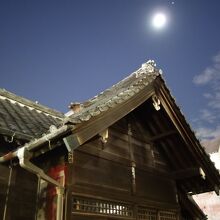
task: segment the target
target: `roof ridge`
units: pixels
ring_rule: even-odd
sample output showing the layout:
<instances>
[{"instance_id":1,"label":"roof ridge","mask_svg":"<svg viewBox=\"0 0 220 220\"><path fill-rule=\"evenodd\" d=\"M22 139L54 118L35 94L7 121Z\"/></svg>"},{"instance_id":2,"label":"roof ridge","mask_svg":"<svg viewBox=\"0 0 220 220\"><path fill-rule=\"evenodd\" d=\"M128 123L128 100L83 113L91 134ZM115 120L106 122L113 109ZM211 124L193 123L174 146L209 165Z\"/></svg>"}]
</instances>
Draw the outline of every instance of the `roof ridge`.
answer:
<instances>
[{"instance_id":1,"label":"roof ridge","mask_svg":"<svg viewBox=\"0 0 220 220\"><path fill-rule=\"evenodd\" d=\"M0 98L4 99L8 99L8 100L30 108L41 111L52 116L54 116L59 118L63 118L64 116L64 114L63 113L56 110L50 108L44 105L40 104L37 103L33 101L28 99L21 96L19 96L13 93L6 90L7 89L1 89L0 87Z\"/></svg>"},{"instance_id":2,"label":"roof ridge","mask_svg":"<svg viewBox=\"0 0 220 220\"><path fill-rule=\"evenodd\" d=\"M86 108L87 103L93 104L93 102L95 102L97 98L101 96L108 97L108 92L111 93L115 92L117 90L118 95L121 91L123 91L127 90L130 86L134 86L138 81L145 79L148 74L148 76L156 74L157 75L162 72L160 69L157 69L155 68L156 64L151 60L150 60L145 63L141 65L143 66L134 71L126 77L121 80L115 84L106 89L93 97L80 104L83 104ZM131 79L134 78L134 79L132 82Z\"/></svg>"},{"instance_id":3,"label":"roof ridge","mask_svg":"<svg viewBox=\"0 0 220 220\"><path fill-rule=\"evenodd\" d=\"M128 76L112 86L103 91L97 95L89 99L84 102L80 103L81 107L80 111L75 112L71 110L65 115L73 119L83 121L88 121L91 117L99 115L102 112L106 111L111 108L119 104L124 102L137 93L154 80L158 76L163 72L159 69L155 68L156 64L151 59L145 63L138 69L134 71Z\"/></svg>"}]
</instances>

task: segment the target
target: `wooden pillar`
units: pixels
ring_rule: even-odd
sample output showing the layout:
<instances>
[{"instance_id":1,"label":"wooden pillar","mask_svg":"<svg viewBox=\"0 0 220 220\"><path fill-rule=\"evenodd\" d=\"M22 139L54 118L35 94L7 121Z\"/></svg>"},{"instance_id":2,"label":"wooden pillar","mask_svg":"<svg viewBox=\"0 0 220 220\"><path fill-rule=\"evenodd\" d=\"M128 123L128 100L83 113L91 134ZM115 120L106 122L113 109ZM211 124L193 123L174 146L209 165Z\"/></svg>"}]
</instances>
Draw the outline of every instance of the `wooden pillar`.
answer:
<instances>
[{"instance_id":1,"label":"wooden pillar","mask_svg":"<svg viewBox=\"0 0 220 220\"><path fill-rule=\"evenodd\" d=\"M131 189L132 195L135 195L136 193L136 164L134 159L134 155L132 143L132 136L131 123L128 123L128 142L129 150L130 160L131 176Z\"/></svg>"},{"instance_id":2,"label":"wooden pillar","mask_svg":"<svg viewBox=\"0 0 220 220\"><path fill-rule=\"evenodd\" d=\"M136 204L134 204L133 209L133 219L138 220L138 205Z\"/></svg>"},{"instance_id":3,"label":"wooden pillar","mask_svg":"<svg viewBox=\"0 0 220 220\"><path fill-rule=\"evenodd\" d=\"M160 220L160 212L161 211L157 210L157 220Z\"/></svg>"},{"instance_id":4,"label":"wooden pillar","mask_svg":"<svg viewBox=\"0 0 220 220\"><path fill-rule=\"evenodd\" d=\"M67 220L71 220L72 206L72 183L73 170L74 158L74 150L70 151L68 153L67 169L66 172L66 181L65 194L64 211L64 219Z\"/></svg>"}]
</instances>

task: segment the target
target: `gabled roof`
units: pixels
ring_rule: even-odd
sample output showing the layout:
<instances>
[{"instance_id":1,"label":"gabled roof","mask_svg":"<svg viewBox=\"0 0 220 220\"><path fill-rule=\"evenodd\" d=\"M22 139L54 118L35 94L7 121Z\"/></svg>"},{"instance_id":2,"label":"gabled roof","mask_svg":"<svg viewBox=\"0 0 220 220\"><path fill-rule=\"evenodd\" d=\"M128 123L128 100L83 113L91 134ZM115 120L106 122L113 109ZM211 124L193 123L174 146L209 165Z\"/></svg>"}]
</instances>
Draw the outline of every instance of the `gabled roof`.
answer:
<instances>
[{"instance_id":1,"label":"gabled roof","mask_svg":"<svg viewBox=\"0 0 220 220\"><path fill-rule=\"evenodd\" d=\"M149 138L164 154L170 165L174 179L178 182L178 186L186 193L190 192L197 193L214 190L218 193L220 182L220 176L207 154L200 144L180 110L161 76L161 71L155 68L155 64L151 61L142 65L142 67L120 82L84 103L78 104L77 108L67 114L60 123L61 127L52 131L51 129L48 134L30 142L24 147L31 151L35 151L41 147L48 146L48 139L53 140L63 138L68 149L72 150L83 144L125 116L132 112L141 117L140 119L149 129ZM0 157L0 161L4 161L10 157ZM9 155L17 156L17 151Z\"/></svg>"},{"instance_id":2,"label":"gabled roof","mask_svg":"<svg viewBox=\"0 0 220 220\"><path fill-rule=\"evenodd\" d=\"M83 103L79 103L80 107L79 111L75 112L71 110L66 114L67 118L66 121L71 121L77 124L87 121L105 112L109 111L117 106L126 102L139 93L156 79L162 72L161 70L156 70L154 62L150 60L147 63L143 64L141 68L134 72L126 78L111 87L111 88L107 89L98 95L88 100ZM75 103L70 103L73 105ZM70 107L71 109L71 104Z\"/></svg>"},{"instance_id":3,"label":"gabled roof","mask_svg":"<svg viewBox=\"0 0 220 220\"><path fill-rule=\"evenodd\" d=\"M65 119L66 123L70 123L74 124L73 134L69 138L72 145L68 147L73 149L81 145L97 134L99 134L105 129L113 124L132 111L136 111L137 115L142 115L141 121L151 130L149 137L158 147L164 154L170 165L173 172L173 177L178 182L181 189L187 193L198 193L206 191L215 190L218 194L220 182L220 177L218 172L215 168L209 157L197 139L195 135L175 101L164 81L161 75L161 71L154 67L154 63L150 61L142 65L142 67L120 82L91 99L81 104L77 111L72 113L68 113L69 117ZM154 104L157 109L161 108L158 112L152 107ZM66 138L66 143L68 143L68 138ZM147 119L143 118L147 115Z\"/></svg>"},{"instance_id":4,"label":"gabled roof","mask_svg":"<svg viewBox=\"0 0 220 220\"><path fill-rule=\"evenodd\" d=\"M58 125L63 118L65 118L63 114L59 112L21 97L14 94L3 89L0 89L0 133L6 135L14 136L16 138L26 139L27 140L38 137L44 133L48 131L49 127L52 125Z\"/></svg>"}]
</instances>

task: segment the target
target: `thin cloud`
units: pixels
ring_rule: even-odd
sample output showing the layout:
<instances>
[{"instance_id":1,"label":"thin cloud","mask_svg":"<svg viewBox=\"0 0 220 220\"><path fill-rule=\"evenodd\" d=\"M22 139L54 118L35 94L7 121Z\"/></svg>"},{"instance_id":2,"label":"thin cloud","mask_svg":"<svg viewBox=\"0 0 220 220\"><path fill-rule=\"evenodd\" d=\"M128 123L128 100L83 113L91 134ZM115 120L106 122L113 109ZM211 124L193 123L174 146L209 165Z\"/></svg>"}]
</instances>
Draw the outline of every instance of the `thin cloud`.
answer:
<instances>
[{"instance_id":1,"label":"thin cloud","mask_svg":"<svg viewBox=\"0 0 220 220\"><path fill-rule=\"evenodd\" d=\"M220 126L218 126L214 128L204 127L200 127L196 129L196 134L199 139L203 141L206 141L216 139L218 137L220 137Z\"/></svg>"},{"instance_id":2,"label":"thin cloud","mask_svg":"<svg viewBox=\"0 0 220 220\"><path fill-rule=\"evenodd\" d=\"M220 92L216 91L215 92L210 99L209 103L208 101L208 106L213 109L217 109L220 110Z\"/></svg>"},{"instance_id":3,"label":"thin cloud","mask_svg":"<svg viewBox=\"0 0 220 220\"><path fill-rule=\"evenodd\" d=\"M217 55L212 58L213 63L212 64L212 65L208 67L200 74L195 76L193 79L194 84L202 86L203 85L207 85L210 92L206 93L203 94L203 95L208 101L208 107L210 107L212 109L219 109L220 111L220 51Z\"/></svg>"},{"instance_id":4,"label":"thin cloud","mask_svg":"<svg viewBox=\"0 0 220 220\"><path fill-rule=\"evenodd\" d=\"M207 101L207 106L199 111L198 117L193 120L196 129L196 133L197 135L202 141L214 139L218 137L220 137L220 126L218 123L220 119L220 52L212 58L212 65L211 65L204 70L201 74L196 75L193 79L193 83L196 85L200 86L204 86L204 84L209 91L210 92L206 92L202 95Z\"/></svg>"},{"instance_id":5,"label":"thin cloud","mask_svg":"<svg viewBox=\"0 0 220 220\"><path fill-rule=\"evenodd\" d=\"M220 79L220 51L215 57L214 55L213 60L212 58L213 64L205 69L201 74L197 75L193 78L193 82L197 85L206 85L206 84L214 82L215 80L219 81Z\"/></svg>"},{"instance_id":6,"label":"thin cloud","mask_svg":"<svg viewBox=\"0 0 220 220\"><path fill-rule=\"evenodd\" d=\"M213 95L209 93L204 93L203 96L208 99L214 98L213 97Z\"/></svg>"},{"instance_id":7,"label":"thin cloud","mask_svg":"<svg viewBox=\"0 0 220 220\"><path fill-rule=\"evenodd\" d=\"M216 120L217 116L214 114L213 113L213 112L207 109L204 109L200 110L200 119L211 124Z\"/></svg>"},{"instance_id":8,"label":"thin cloud","mask_svg":"<svg viewBox=\"0 0 220 220\"><path fill-rule=\"evenodd\" d=\"M213 61L216 63L220 63L220 52L215 56L213 57Z\"/></svg>"},{"instance_id":9,"label":"thin cloud","mask_svg":"<svg viewBox=\"0 0 220 220\"><path fill-rule=\"evenodd\" d=\"M212 80L215 79L216 75L216 70L217 69L213 68L207 67L209 68L206 68L202 74L198 75L195 76L193 80L194 83L198 85L204 85L208 83Z\"/></svg>"}]
</instances>

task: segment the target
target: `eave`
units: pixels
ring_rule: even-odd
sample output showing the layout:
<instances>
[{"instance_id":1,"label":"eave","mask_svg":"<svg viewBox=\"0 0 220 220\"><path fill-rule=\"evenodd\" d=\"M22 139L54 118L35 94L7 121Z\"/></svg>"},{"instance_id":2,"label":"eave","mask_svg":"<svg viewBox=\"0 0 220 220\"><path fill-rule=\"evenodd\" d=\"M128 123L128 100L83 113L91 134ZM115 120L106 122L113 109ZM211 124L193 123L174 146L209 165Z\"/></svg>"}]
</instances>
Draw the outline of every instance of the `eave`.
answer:
<instances>
[{"instance_id":1,"label":"eave","mask_svg":"<svg viewBox=\"0 0 220 220\"><path fill-rule=\"evenodd\" d=\"M193 132L179 108L176 104L174 99L171 95L165 84L164 80L159 76L155 81L155 87L156 93L161 102L161 104L172 122L185 145L186 152L188 152L189 158L181 156L183 161L184 157L187 162L189 167L190 165L189 157L197 163L197 167L203 169L205 176L205 181L197 174L194 179L186 179L185 182L189 182L182 187L186 192L189 191L190 185L192 186L192 193L195 194L200 193L206 191L214 191L219 195L220 177L219 173L216 169L210 159L208 154L205 151L196 137L194 132ZM201 189L199 185L204 185ZM194 168L191 164L192 168Z\"/></svg>"}]
</instances>

